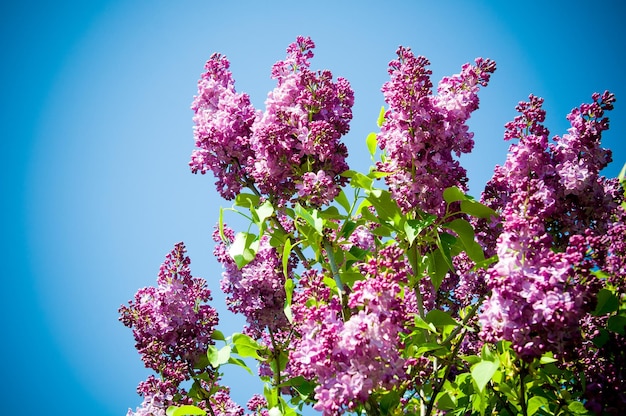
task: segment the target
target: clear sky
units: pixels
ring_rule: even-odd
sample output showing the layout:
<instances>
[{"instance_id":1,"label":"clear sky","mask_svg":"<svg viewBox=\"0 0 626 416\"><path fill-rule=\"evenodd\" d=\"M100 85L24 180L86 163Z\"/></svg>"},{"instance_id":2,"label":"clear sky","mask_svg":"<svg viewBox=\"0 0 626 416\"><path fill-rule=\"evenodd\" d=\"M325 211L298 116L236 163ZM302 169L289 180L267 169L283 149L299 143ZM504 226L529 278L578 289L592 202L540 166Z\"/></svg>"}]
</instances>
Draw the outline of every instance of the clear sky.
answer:
<instances>
[{"instance_id":1,"label":"clear sky","mask_svg":"<svg viewBox=\"0 0 626 416\"><path fill-rule=\"evenodd\" d=\"M351 133L346 137L352 166L366 170L369 159L363 145L383 103L380 88L387 78L387 65L401 44L431 59L435 84L442 76L457 73L462 64L480 56L497 60L498 68L489 86L481 92L481 107L469 121L477 142L473 154L462 159L470 175L470 193L478 197L494 166L504 162L508 145L502 141L503 124L515 116L514 106L531 93L544 97L551 135L567 132L566 114L597 91L612 90L618 98L603 144L614 150L614 163L604 174L615 177L626 160L626 13L620 1L387 1L159 1L28 1L0 4L0 131L3 279L5 285L0 292L2 343L3 414L41 412L55 414L121 415L141 402L134 389L148 374L134 349L131 331L117 322L117 310L140 287L153 284L164 256L178 240L187 243L193 274L207 278L222 316L221 331L232 334L242 322L226 314L218 283L221 271L211 255L213 245L210 236L220 206L230 206L213 191L214 178L191 175L187 165L193 144L190 104L205 60L215 51L228 55L238 91L248 92L258 109L275 83L269 78L271 64L284 57L287 45L299 35L310 35L317 45L311 67L330 71L351 81L356 99ZM257 386L246 373L234 367L228 380L235 398L243 405Z\"/></svg>"}]
</instances>

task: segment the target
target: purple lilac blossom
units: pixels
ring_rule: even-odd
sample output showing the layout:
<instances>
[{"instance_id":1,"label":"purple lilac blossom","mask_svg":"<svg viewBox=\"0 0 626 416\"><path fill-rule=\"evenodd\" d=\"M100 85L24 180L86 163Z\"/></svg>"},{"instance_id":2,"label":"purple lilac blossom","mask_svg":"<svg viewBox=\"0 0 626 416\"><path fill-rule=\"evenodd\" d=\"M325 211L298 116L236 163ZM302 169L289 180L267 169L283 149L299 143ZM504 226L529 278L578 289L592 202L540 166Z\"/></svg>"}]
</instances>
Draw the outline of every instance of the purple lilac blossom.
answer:
<instances>
[{"instance_id":1,"label":"purple lilac blossom","mask_svg":"<svg viewBox=\"0 0 626 416\"><path fill-rule=\"evenodd\" d=\"M179 393L184 397L185 391L177 389L180 383L191 378L189 368L197 364L199 359L205 355L207 347L212 343L211 336L218 321L216 310L205 302L211 301L211 295L204 279L191 276L190 259L185 255L186 249L182 242L177 244L167 256L159 271L156 287L147 287L139 290L129 304L120 308L120 320L125 326L132 328L137 350L141 355L145 366L160 374L163 380L157 380L153 375L139 385L138 391L144 398L143 407L133 414L144 415L163 405L165 410L169 405L185 403L180 401L174 404L172 397Z\"/></svg>"},{"instance_id":2,"label":"purple lilac blossom","mask_svg":"<svg viewBox=\"0 0 626 416\"><path fill-rule=\"evenodd\" d=\"M266 407L268 406L267 401L265 397L259 394L254 394L249 400L246 405L247 409L253 412L253 415L264 416L269 416L269 412Z\"/></svg>"},{"instance_id":3,"label":"purple lilac blossom","mask_svg":"<svg viewBox=\"0 0 626 416\"><path fill-rule=\"evenodd\" d=\"M375 389L388 389L407 379L407 366L419 364L414 360L405 360L400 353L402 346L400 334L404 332L407 322L411 322L417 308L413 291L402 292L401 285L410 269L402 259L402 250L393 245L382 249L378 256L363 265L364 280L356 281L349 294L347 307L354 312L344 320L341 306L335 296L324 302L331 295L328 291L320 293L312 287L317 282L321 283L322 275L310 271L301 285L304 292L295 295L292 307L297 331L303 336L293 342L291 354L291 375L317 380L318 385L315 389L316 403L313 407L326 415L336 415L355 408L364 403Z\"/></svg>"},{"instance_id":4,"label":"purple lilac blossom","mask_svg":"<svg viewBox=\"0 0 626 416\"><path fill-rule=\"evenodd\" d=\"M197 148L192 153L190 164L192 173L212 171L217 180L216 187L221 196L228 200L232 200L248 182L246 175L246 168L253 157L250 141L251 130L257 114L250 102L248 95L236 93L227 58L218 54L213 54L205 66L206 71L198 82L198 93L192 104L195 142Z\"/></svg>"},{"instance_id":5,"label":"purple lilac blossom","mask_svg":"<svg viewBox=\"0 0 626 416\"><path fill-rule=\"evenodd\" d=\"M398 58L389 64L390 81L383 85L382 92L389 107L377 138L380 149L385 151L383 159L377 166L380 171L387 173L385 180L403 212L407 213L417 208L433 214L443 214L446 206L442 196L444 189L454 185L466 191L466 171L453 156L470 152L473 147L473 133L469 132L466 123L472 112L478 108L478 90L480 86L486 86L491 75L495 70L495 62L478 58L473 66L469 64L464 65L460 74L443 78L439 84L436 97L432 95L431 71L427 67L430 63L425 57L415 57L409 48L400 47L397 52Z\"/></svg>"},{"instance_id":6,"label":"purple lilac blossom","mask_svg":"<svg viewBox=\"0 0 626 416\"><path fill-rule=\"evenodd\" d=\"M206 353L206 348L212 343L211 335L218 322L216 310L206 303L212 298L203 278L192 277L189 266L190 260L185 254L186 250L183 243L178 243L167 256L165 262L161 265L157 281L158 287L147 287L139 290L129 304L120 308L120 321L126 326L133 329L137 349L141 355L146 366L164 375L168 379L179 382L189 378L187 371L187 364L194 364L197 359Z\"/></svg>"},{"instance_id":7,"label":"purple lilac blossom","mask_svg":"<svg viewBox=\"0 0 626 416\"><path fill-rule=\"evenodd\" d=\"M210 400L211 404L212 414L216 416L244 416L245 410L231 399L230 394L230 389L225 387L212 394Z\"/></svg>"},{"instance_id":8,"label":"purple lilac blossom","mask_svg":"<svg viewBox=\"0 0 626 416\"><path fill-rule=\"evenodd\" d=\"M339 78L333 83L331 71L311 72L309 60L313 57L314 42L308 37L299 37L287 49L287 58L276 63L272 69L272 77L278 81L277 87L267 95L265 112L253 126L254 133L251 139L251 148L255 155L255 161L247 168L262 193L276 198L277 205L284 205L297 191L299 200L309 202L314 205L323 205L332 201L346 181L340 174L349 168L346 162L347 148L339 139L348 132L352 113L351 108L354 102L353 92L347 80Z\"/></svg>"},{"instance_id":9,"label":"purple lilac blossom","mask_svg":"<svg viewBox=\"0 0 626 416\"><path fill-rule=\"evenodd\" d=\"M240 269L228 252L229 247L235 238L234 231L225 226L223 230L227 241L222 241L218 230L216 229L213 235L213 240L219 243L214 250L214 254L222 265L224 269L220 285L222 290L226 295L226 302L228 309L235 313L240 313L245 316L247 323L244 332L256 339L261 338L264 331L268 329L275 332L289 324L284 313L285 292L284 288L285 280L281 261L275 248L271 247L267 235L261 237L258 250L255 259Z\"/></svg>"},{"instance_id":10,"label":"purple lilac blossom","mask_svg":"<svg viewBox=\"0 0 626 416\"><path fill-rule=\"evenodd\" d=\"M300 202L318 206L327 204L335 198L347 179L339 175L347 170L347 147L339 139L349 131L354 94L347 80L340 77L335 81L329 70L314 72L309 67L315 45L310 38L300 36L287 49L287 58L273 65L271 76L278 81L277 87L267 95L265 112L259 113L251 105L248 95L236 93L228 59L215 53L205 65L206 71L198 82L198 93L193 102L196 148L192 154L190 165L193 173L212 171L217 179L217 189L221 196L229 200L233 199L243 187L248 187L269 197L279 206L287 204L293 197Z\"/></svg>"},{"instance_id":11,"label":"purple lilac blossom","mask_svg":"<svg viewBox=\"0 0 626 416\"><path fill-rule=\"evenodd\" d=\"M480 318L483 339L492 342L503 339L512 341L513 347L523 359L532 359L549 350L562 357L567 354L580 340L579 322L589 310L593 293L598 285L581 283L588 280L590 274L573 266L583 263L593 233L607 228L607 220L617 204L614 195L605 193L607 180L598 177L598 172L608 162L608 152L599 149L599 134L608 123L606 119L581 118L577 116L589 106L581 105L582 110L574 110L569 117L573 127L563 139L555 138L557 145L548 145L548 129L541 124L545 119L542 99L531 96L528 102L520 103L516 109L522 114L506 125L505 140L519 139L518 143L512 143L504 166L498 166L483 195L483 201L501 212L503 221L502 232L495 243L499 261L489 269L487 278L491 294L485 303ZM581 182L567 179L567 162L576 159L589 179ZM605 93L602 99L606 101L605 109L612 107L612 95ZM575 195L584 188L594 196L590 198ZM596 114L602 118L601 105L597 104ZM599 95L594 95L594 102L602 102ZM597 201L607 202L603 207L596 206Z\"/></svg>"},{"instance_id":12,"label":"purple lilac blossom","mask_svg":"<svg viewBox=\"0 0 626 416\"><path fill-rule=\"evenodd\" d=\"M140 407L133 412L130 408L126 416L166 416L166 409L170 406L175 404L174 397L179 392L175 384L170 381L160 380L151 375L146 381L140 382L137 391L144 399Z\"/></svg>"}]
</instances>

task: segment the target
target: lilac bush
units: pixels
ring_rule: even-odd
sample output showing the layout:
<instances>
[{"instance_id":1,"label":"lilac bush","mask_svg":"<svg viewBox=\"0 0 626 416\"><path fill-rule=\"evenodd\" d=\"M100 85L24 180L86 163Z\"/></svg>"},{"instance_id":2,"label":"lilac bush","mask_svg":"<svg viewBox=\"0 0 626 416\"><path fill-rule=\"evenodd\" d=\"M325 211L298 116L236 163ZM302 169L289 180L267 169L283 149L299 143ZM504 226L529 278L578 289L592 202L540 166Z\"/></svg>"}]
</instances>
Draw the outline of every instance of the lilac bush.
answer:
<instances>
[{"instance_id":1,"label":"lilac bush","mask_svg":"<svg viewBox=\"0 0 626 416\"><path fill-rule=\"evenodd\" d=\"M155 287L142 288L121 312L121 321L133 331L143 362L156 373L137 387L144 403L131 415L245 415L247 410L230 400L230 388L220 385L220 376L229 364L242 367L265 382L264 392L251 397L245 406L252 416L299 415L308 406L324 415L477 414L529 415L618 414L626 404L626 356L624 350L626 319L626 210L624 178L609 179L600 175L613 156L600 145L615 98L610 92L597 94L566 116L572 125L565 135L549 137L541 98L532 95L516 107L519 115L505 126L504 139L512 142L505 164L497 166L479 201L466 194L467 174L457 158L471 151L475 141L467 121L479 106L478 93L495 71L495 62L481 58L462 66L458 74L442 78L434 92L428 60L401 46L389 67L390 80L381 88L387 106L378 119L380 130L367 136L366 144L373 158L378 146L381 156L365 174L348 169L347 146L340 140L349 131L354 95L347 80L309 69L315 45L310 38L299 37L287 49L287 57L273 65L270 75L278 84L267 96L265 111L255 110L246 94L236 93L228 59L215 53L206 64L192 105L196 147L189 162L193 173L214 173L219 194L233 203L232 209L251 221L247 230L238 232L225 225L222 212L213 236L215 257L223 267L221 286L229 310L246 318L244 329L227 336L216 328L218 321L205 280L192 277L182 242L165 259Z\"/></svg>"}]
</instances>

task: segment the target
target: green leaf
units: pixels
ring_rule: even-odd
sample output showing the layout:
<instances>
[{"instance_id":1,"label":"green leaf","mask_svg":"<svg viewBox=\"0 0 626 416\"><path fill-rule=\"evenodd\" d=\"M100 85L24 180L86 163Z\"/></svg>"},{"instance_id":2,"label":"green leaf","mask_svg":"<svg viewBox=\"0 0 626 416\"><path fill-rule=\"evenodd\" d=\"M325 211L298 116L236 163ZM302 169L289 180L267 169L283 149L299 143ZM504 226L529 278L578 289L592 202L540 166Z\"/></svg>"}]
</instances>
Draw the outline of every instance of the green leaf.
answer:
<instances>
[{"instance_id":1,"label":"green leaf","mask_svg":"<svg viewBox=\"0 0 626 416\"><path fill-rule=\"evenodd\" d=\"M251 209L255 218L257 224L261 229L261 225L265 222L265 220L273 215L274 209L270 201L266 200L261 206L256 209L252 208Z\"/></svg>"},{"instance_id":2,"label":"green leaf","mask_svg":"<svg viewBox=\"0 0 626 416\"><path fill-rule=\"evenodd\" d=\"M607 322L607 329L608 329L621 335L625 335L626 321L626 316L620 315L616 315L610 317Z\"/></svg>"},{"instance_id":3,"label":"green leaf","mask_svg":"<svg viewBox=\"0 0 626 416\"><path fill-rule=\"evenodd\" d=\"M568 410L577 415L585 415L590 414L589 412L581 402L575 401L577 402L570 402L567 407L568 407Z\"/></svg>"},{"instance_id":4,"label":"green leaf","mask_svg":"<svg viewBox=\"0 0 626 416\"><path fill-rule=\"evenodd\" d=\"M492 209L487 206L476 201L472 198L466 195L462 190L457 187L449 187L444 190L443 196L445 201L449 204L460 201L460 208L462 212L475 217L488 219L492 217L497 217L497 213Z\"/></svg>"},{"instance_id":5,"label":"green leaf","mask_svg":"<svg viewBox=\"0 0 626 416\"><path fill-rule=\"evenodd\" d=\"M288 272L289 259L291 252L292 247L293 247L289 238L287 238L285 242L283 247L282 258L282 268L285 278L288 278L289 273Z\"/></svg>"},{"instance_id":6,"label":"green leaf","mask_svg":"<svg viewBox=\"0 0 626 416\"><path fill-rule=\"evenodd\" d=\"M615 294L611 291L607 289L603 288L598 292L596 309L593 313L594 316L600 316L608 314L613 312L617 310L619 306L619 300Z\"/></svg>"},{"instance_id":7,"label":"green leaf","mask_svg":"<svg viewBox=\"0 0 626 416\"><path fill-rule=\"evenodd\" d=\"M419 346L415 355L420 356L424 355L424 353L446 349L443 345L436 343L421 343Z\"/></svg>"},{"instance_id":8,"label":"green leaf","mask_svg":"<svg viewBox=\"0 0 626 416\"><path fill-rule=\"evenodd\" d=\"M527 414L530 416L534 415L539 409L543 407L547 410L549 409L549 402L547 398L539 396L535 396L528 399L527 410Z\"/></svg>"},{"instance_id":9,"label":"green leaf","mask_svg":"<svg viewBox=\"0 0 626 416\"><path fill-rule=\"evenodd\" d=\"M540 364L550 364L558 361L557 359L553 358L552 353L545 353L540 359Z\"/></svg>"},{"instance_id":10,"label":"green leaf","mask_svg":"<svg viewBox=\"0 0 626 416\"><path fill-rule=\"evenodd\" d=\"M493 217L498 217L497 212L485 205L479 202L470 199L466 199L461 201L461 208L460 206L462 212L474 217L479 218L489 219Z\"/></svg>"},{"instance_id":11,"label":"green leaf","mask_svg":"<svg viewBox=\"0 0 626 416\"><path fill-rule=\"evenodd\" d=\"M371 190L373 183L373 179L361 173L354 171L349 170L341 174L342 176L350 178L350 185L355 188L361 188L367 190Z\"/></svg>"},{"instance_id":12,"label":"green leaf","mask_svg":"<svg viewBox=\"0 0 626 416\"><path fill-rule=\"evenodd\" d=\"M189 405L184 405L179 407L175 406L169 406L166 412L166 416L176 416L197 415L203 415L201 416L207 415L205 411L195 406Z\"/></svg>"},{"instance_id":13,"label":"green leaf","mask_svg":"<svg viewBox=\"0 0 626 416\"><path fill-rule=\"evenodd\" d=\"M259 201L260 201L260 197L256 195L245 193L238 193L235 199L235 205L247 208L252 208L258 205Z\"/></svg>"},{"instance_id":14,"label":"green leaf","mask_svg":"<svg viewBox=\"0 0 626 416\"><path fill-rule=\"evenodd\" d=\"M377 147L377 134L373 132L370 132L366 138L366 144L369 152L372 157L374 157Z\"/></svg>"},{"instance_id":15,"label":"green leaf","mask_svg":"<svg viewBox=\"0 0 626 416\"><path fill-rule=\"evenodd\" d=\"M349 287L353 287L352 286L356 281L365 279L364 278L364 277L359 271L351 270L344 270L342 268L339 272L340 281Z\"/></svg>"},{"instance_id":16,"label":"green leaf","mask_svg":"<svg viewBox=\"0 0 626 416\"><path fill-rule=\"evenodd\" d=\"M282 412L279 407L275 406L277 407L273 407L268 410L268 415L271 416L284 416Z\"/></svg>"},{"instance_id":17,"label":"green leaf","mask_svg":"<svg viewBox=\"0 0 626 416\"><path fill-rule=\"evenodd\" d=\"M213 331L211 335L211 339L220 341L224 341L225 340L225 336L224 335L221 331L216 329L216 330Z\"/></svg>"},{"instance_id":18,"label":"green leaf","mask_svg":"<svg viewBox=\"0 0 626 416\"><path fill-rule=\"evenodd\" d=\"M393 224L398 225L403 217L401 211L396 202L391 196L391 192L381 189L373 189L369 192L368 199L374 207L380 219L384 221L391 221Z\"/></svg>"},{"instance_id":19,"label":"green leaf","mask_svg":"<svg viewBox=\"0 0 626 416\"><path fill-rule=\"evenodd\" d=\"M453 187L446 188L443 193L443 197L446 203L451 204L449 203L460 201L467 199L466 195L457 187L453 186Z\"/></svg>"},{"instance_id":20,"label":"green leaf","mask_svg":"<svg viewBox=\"0 0 626 416\"><path fill-rule=\"evenodd\" d=\"M400 403L400 395L395 391L391 390L383 393L376 399L380 407L380 409L384 415L391 414L392 411L397 408Z\"/></svg>"},{"instance_id":21,"label":"green leaf","mask_svg":"<svg viewBox=\"0 0 626 416\"><path fill-rule=\"evenodd\" d=\"M437 408L443 410L451 410L457 408L457 400L455 396L450 392L446 391L441 391L437 397Z\"/></svg>"},{"instance_id":22,"label":"green leaf","mask_svg":"<svg viewBox=\"0 0 626 416\"><path fill-rule=\"evenodd\" d=\"M427 260L428 270L430 278L435 290L438 290L443 280L450 268L449 264L450 260L445 258L444 255L440 249L437 249L427 255Z\"/></svg>"},{"instance_id":23,"label":"green leaf","mask_svg":"<svg viewBox=\"0 0 626 416\"><path fill-rule=\"evenodd\" d=\"M251 357L258 359L262 358L258 355L258 351L263 348L253 339L247 335L239 333L235 333L232 338L236 353L243 358Z\"/></svg>"},{"instance_id":24,"label":"green leaf","mask_svg":"<svg viewBox=\"0 0 626 416\"><path fill-rule=\"evenodd\" d=\"M476 384L480 392L482 392L487 384L495 374L499 367L499 361L485 361L483 360L471 367L471 373L472 377Z\"/></svg>"},{"instance_id":25,"label":"green leaf","mask_svg":"<svg viewBox=\"0 0 626 416\"><path fill-rule=\"evenodd\" d=\"M308 399L312 394L316 386L314 382L309 381L302 376L298 376L287 380L281 383L278 387L291 387L295 389L299 394L301 399L304 400Z\"/></svg>"},{"instance_id":26,"label":"green leaf","mask_svg":"<svg viewBox=\"0 0 626 416\"><path fill-rule=\"evenodd\" d=\"M305 220L305 222L317 232L317 234L322 235L324 220L318 216L318 211L315 209L307 209L298 204L295 208L295 212L296 216Z\"/></svg>"},{"instance_id":27,"label":"green leaf","mask_svg":"<svg viewBox=\"0 0 626 416\"><path fill-rule=\"evenodd\" d=\"M285 282L285 292L286 296L284 304L284 313L290 323L292 323L293 319L291 308L292 296L294 288L294 284L293 279L287 278Z\"/></svg>"},{"instance_id":28,"label":"green leaf","mask_svg":"<svg viewBox=\"0 0 626 416\"><path fill-rule=\"evenodd\" d=\"M413 219L407 220L404 224L404 231L407 237L409 244L413 244L416 237L425 229L429 226L433 224L437 217L433 215L426 214L425 218L421 219Z\"/></svg>"},{"instance_id":29,"label":"green leaf","mask_svg":"<svg viewBox=\"0 0 626 416\"><path fill-rule=\"evenodd\" d=\"M385 112L386 114L385 107L383 106L381 106L381 111L380 109L379 115L377 121L377 125L379 128L383 125L385 117Z\"/></svg>"},{"instance_id":30,"label":"green leaf","mask_svg":"<svg viewBox=\"0 0 626 416\"><path fill-rule=\"evenodd\" d=\"M334 200L341 205L342 208L348 213L350 213L351 209L351 205L345 193L342 188L339 193L335 198Z\"/></svg>"},{"instance_id":31,"label":"green leaf","mask_svg":"<svg viewBox=\"0 0 626 416\"><path fill-rule=\"evenodd\" d=\"M241 269L255 258L258 247L258 241L256 235L244 232L240 232L236 234L235 239L229 249L229 253L235 262L238 268Z\"/></svg>"},{"instance_id":32,"label":"green leaf","mask_svg":"<svg viewBox=\"0 0 626 416\"><path fill-rule=\"evenodd\" d=\"M340 216L339 211L336 206L330 206L325 209L319 212L319 214L322 218L326 218L335 219Z\"/></svg>"},{"instance_id":33,"label":"green leaf","mask_svg":"<svg viewBox=\"0 0 626 416\"><path fill-rule=\"evenodd\" d=\"M254 376L254 374L247 364L241 359L233 357L230 357L228 361L229 364L237 365L237 366L241 367L246 370L249 374Z\"/></svg>"},{"instance_id":34,"label":"green leaf","mask_svg":"<svg viewBox=\"0 0 626 416\"><path fill-rule=\"evenodd\" d=\"M223 364L227 363L230 357L231 351L231 347L228 345L223 346L219 351L214 345L210 345L207 351L207 356L211 365L216 368Z\"/></svg>"},{"instance_id":35,"label":"green leaf","mask_svg":"<svg viewBox=\"0 0 626 416\"><path fill-rule=\"evenodd\" d=\"M481 246L474 240L474 230L471 224L465 219L458 218L442 226L449 229L456 233L460 240L466 253L471 260L477 263L481 262L485 260L484 253Z\"/></svg>"},{"instance_id":36,"label":"green leaf","mask_svg":"<svg viewBox=\"0 0 626 416\"><path fill-rule=\"evenodd\" d=\"M436 309L434 309L427 313L424 319L427 322L432 323L436 327L440 328L446 326L456 326L460 324L450 316L450 314L444 311Z\"/></svg>"}]
</instances>

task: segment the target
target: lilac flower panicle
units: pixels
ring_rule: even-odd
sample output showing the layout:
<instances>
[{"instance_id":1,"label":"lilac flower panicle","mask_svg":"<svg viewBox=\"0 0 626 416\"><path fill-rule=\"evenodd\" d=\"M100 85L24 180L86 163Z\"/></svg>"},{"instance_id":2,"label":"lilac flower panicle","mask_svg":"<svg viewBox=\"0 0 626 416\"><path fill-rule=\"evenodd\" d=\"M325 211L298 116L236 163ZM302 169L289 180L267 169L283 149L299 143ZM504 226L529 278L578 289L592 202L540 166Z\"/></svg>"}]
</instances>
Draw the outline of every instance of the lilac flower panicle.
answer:
<instances>
[{"instance_id":1,"label":"lilac flower panicle","mask_svg":"<svg viewBox=\"0 0 626 416\"><path fill-rule=\"evenodd\" d=\"M250 144L250 139L253 123L258 115L253 107L247 94L236 93L227 58L218 54L213 54L205 66L206 71L198 82L198 93L192 104L195 142L197 149L193 151L190 166L193 173L212 171L217 179L216 187L221 196L228 200L232 200L247 182L246 167L254 157Z\"/></svg>"},{"instance_id":2,"label":"lilac flower panicle","mask_svg":"<svg viewBox=\"0 0 626 416\"><path fill-rule=\"evenodd\" d=\"M394 197L405 213L417 208L430 213L442 214L445 209L442 190L455 185L466 191L466 172L454 157L472 150L474 141L466 123L472 112L478 108L478 88L486 85L495 69L495 62L480 58L476 60L475 65L465 64L460 74L444 78L439 83L437 96L432 95L431 71L427 67L430 63L425 57L415 56L409 48L400 47L397 52L398 58L389 64L390 80L381 87L385 100L389 105L378 139L379 147L385 152L383 160L377 164L378 170L389 174L384 178Z\"/></svg>"},{"instance_id":3,"label":"lilac flower panicle","mask_svg":"<svg viewBox=\"0 0 626 416\"><path fill-rule=\"evenodd\" d=\"M286 204L296 192L297 198L315 205L328 204L338 193L340 188L347 180L339 175L349 168L346 162L347 148L339 139L348 132L354 100L353 92L348 82L342 78L333 83L331 71L311 72L309 60L313 57L314 44L309 37L298 37L296 41L288 47L286 59L275 64L272 70L272 77L278 81L277 87L267 95L265 112L254 125L251 147L255 155L255 162L247 169L262 193L275 197L279 205Z\"/></svg>"},{"instance_id":4,"label":"lilac flower panicle","mask_svg":"<svg viewBox=\"0 0 626 416\"><path fill-rule=\"evenodd\" d=\"M304 282L304 293L294 295L292 307L296 328L302 337L296 340L291 350L291 375L315 380L319 384L315 389L316 409L327 415L335 415L351 410L366 402L373 390L391 388L406 379L407 365L416 365L414 361L409 362L402 357L400 336L416 311L416 303L413 292L407 292L402 297L400 284L408 272L408 265L397 256L403 253L395 245L381 250L380 256L363 265L363 272L367 277L354 284L348 299L348 307L355 312L344 320L342 316L342 308L336 298L332 297L326 303L306 302L307 294L319 300L327 298L328 294L319 293L315 294L312 285L318 278L321 284L321 276L308 274Z\"/></svg>"},{"instance_id":5,"label":"lilac flower panicle","mask_svg":"<svg viewBox=\"0 0 626 416\"><path fill-rule=\"evenodd\" d=\"M590 248L595 252L604 250L594 242L594 235L605 235L610 229L619 201L611 187L611 182L599 176L599 171L610 161L610 153L599 147L600 133L609 126L603 112L612 108L613 94L594 94L592 104L584 104L567 116L573 126L565 136L554 138L554 144L548 141L548 130L541 124L545 119L542 99L531 95L528 102L521 102L516 109L522 114L506 125L505 140L518 139L510 148L506 163L496 169L483 194L483 202L500 212L503 219L501 235L494 242L499 261L489 269L487 283L492 292L484 304L480 319L483 339L492 342L502 339L512 341L514 350L523 358L529 360L549 351L560 357L570 354L581 341L579 322L591 308L594 294L598 289L589 271L594 267L605 267L604 262L583 267Z\"/></svg>"},{"instance_id":6,"label":"lilac flower panicle","mask_svg":"<svg viewBox=\"0 0 626 416\"><path fill-rule=\"evenodd\" d=\"M204 279L192 276L189 266L191 260L185 255L186 249L182 242L177 244L167 256L159 271L156 287L147 287L139 290L129 304L120 308L120 321L126 326L132 329L136 344L136 348L141 355L145 366L160 374L163 380L157 380L152 376L137 389L144 398L143 410L138 410L139 414L147 414L148 410L162 405L166 408L174 403L170 398L181 392L176 390L182 381L190 379L189 368L197 363L199 359L205 355L208 345L212 344L211 336L218 321L216 310L205 302L211 301L211 295Z\"/></svg>"},{"instance_id":7,"label":"lilac flower panicle","mask_svg":"<svg viewBox=\"0 0 626 416\"><path fill-rule=\"evenodd\" d=\"M283 310L286 295L284 290L285 278L282 267L282 263L275 248L270 246L268 236L261 237L258 250L254 260L240 269L227 251L230 243L234 241L234 231L225 226L224 233L228 241L222 241L218 230L216 229L213 235L214 241L219 243L214 250L215 255L224 268L220 285L222 290L226 295L226 302L228 309L235 313L241 313L246 317L247 325L244 332L258 340L266 328L275 331L287 325L287 320Z\"/></svg>"}]
</instances>

